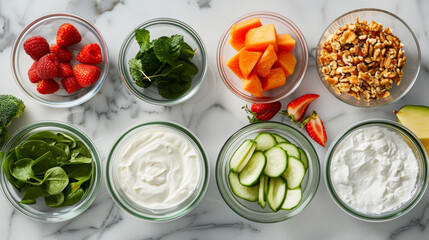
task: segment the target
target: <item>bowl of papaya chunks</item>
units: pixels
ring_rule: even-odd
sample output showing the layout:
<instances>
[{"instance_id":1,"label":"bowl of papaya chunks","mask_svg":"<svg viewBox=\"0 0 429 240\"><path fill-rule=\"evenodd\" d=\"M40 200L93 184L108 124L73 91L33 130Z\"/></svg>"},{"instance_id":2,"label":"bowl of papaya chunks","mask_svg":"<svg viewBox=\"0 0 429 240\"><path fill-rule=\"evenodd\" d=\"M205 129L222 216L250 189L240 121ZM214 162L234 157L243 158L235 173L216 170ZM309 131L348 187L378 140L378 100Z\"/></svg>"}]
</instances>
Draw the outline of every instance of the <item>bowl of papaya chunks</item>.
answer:
<instances>
[{"instance_id":1,"label":"bowl of papaya chunks","mask_svg":"<svg viewBox=\"0 0 429 240\"><path fill-rule=\"evenodd\" d=\"M296 90L304 77L308 66L308 47L304 36L297 26L290 20L284 16L271 12L253 12L242 16L233 21L224 32L219 42L217 50L217 67L222 80L228 89L232 91L235 95L248 102L261 103L268 103L278 101L288 96L295 90Z\"/></svg>"}]
</instances>

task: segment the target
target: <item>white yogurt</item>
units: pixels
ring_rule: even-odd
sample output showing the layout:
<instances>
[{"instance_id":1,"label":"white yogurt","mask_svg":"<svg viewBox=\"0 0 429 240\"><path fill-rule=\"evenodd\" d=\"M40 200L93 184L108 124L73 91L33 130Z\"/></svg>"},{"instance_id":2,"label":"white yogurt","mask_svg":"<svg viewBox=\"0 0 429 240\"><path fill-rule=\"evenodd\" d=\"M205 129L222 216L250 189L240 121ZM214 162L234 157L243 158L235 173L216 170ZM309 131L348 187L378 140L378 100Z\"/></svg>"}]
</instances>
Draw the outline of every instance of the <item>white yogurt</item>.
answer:
<instances>
[{"instance_id":1,"label":"white yogurt","mask_svg":"<svg viewBox=\"0 0 429 240\"><path fill-rule=\"evenodd\" d=\"M359 212L367 214L381 214L396 209L409 200L413 195L416 185L419 170L417 160L411 148L399 134L385 127L367 127L353 132L340 143L334 154L330 167L331 181L337 194L341 200L352 208Z\"/></svg>"},{"instance_id":2,"label":"white yogurt","mask_svg":"<svg viewBox=\"0 0 429 240\"><path fill-rule=\"evenodd\" d=\"M135 136L127 142L120 156L117 173L120 186L127 196L136 203L146 208L157 210L168 209L176 206L185 200L192 194L198 183L200 176L200 161L197 153L190 141L185 138L175 131L165 128L161 128L156 130L142 132Z\"/></svg>"}]
</instances>

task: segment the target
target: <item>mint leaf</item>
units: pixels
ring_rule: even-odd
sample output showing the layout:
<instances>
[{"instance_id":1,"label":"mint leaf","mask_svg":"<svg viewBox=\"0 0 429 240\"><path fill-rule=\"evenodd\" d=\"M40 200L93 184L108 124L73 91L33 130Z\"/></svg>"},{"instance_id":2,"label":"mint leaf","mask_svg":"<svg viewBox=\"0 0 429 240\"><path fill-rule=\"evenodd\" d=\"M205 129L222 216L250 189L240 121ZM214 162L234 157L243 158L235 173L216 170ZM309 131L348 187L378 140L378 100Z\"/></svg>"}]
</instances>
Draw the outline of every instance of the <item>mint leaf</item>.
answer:
<instances>
[{"instance_id":1,"label":"mint leaf","mask_svg":"<svg viewBox=\"0 0 429 240\"><path fill-rule=\"evenodd\" d=\"M169 64L173 64L179 57L183 41L183 36L179 35L174 35L169 38L170 37L161 37L153 41L153 48L156 55L160 62L168 62Z\"/></svg>"},{"instance_id":2,"label":"mint leaf","mask_svg":"<svg viewBox=\"0 0 429 240\"><path fill-rule=\"evenodd\" d=\"M130 73L132 77L135 81L141 80L144 76L142 70L142 64L140 60L134 58L129 61L129 67Z\"/></svg>"},{"instance_id":3,"label":"mint leaf","mask_svg":"<svg viewBox=\"0 0 429 240\"><path fill-rule=\"evenodd\" d=\"M150 34L148 30L144 29L136 29L135 32L135 37L140 47L142 47L143 44L149 44L150 42Z\"/></svg>"},{"instance_id":4,"label":"mint leaf","mask_svg":"<svg viewBox=\"0 0 429 240\"><path fill-rule=\"evenodd\" d=\"M195 51L185 42L183 42L180 54L180 58L182 58L184 60L192 60L193 56L195 55Z\"/></svg>"},{"instance_id":5,"label":"mint leaf","mask_svg":"<svg viewBox=\"0 0 429 240\"><path fill-rule=\"evenodd\" d=\"M153 50L149 50L151 51L146 52L141 58L142 69L144 73L148 76L155 74L162 64L158 59L155 54Z\"/></svg>"},{"instance_id":6,"label":"mint leaf","mask_svg":"<svg viewBox=\"0 0 429 240\"><path fill-rule=\"evenodd\" d=\"M174 74L163 77L163 80L157 84L158 91L161 96L167 99L175 99L180 97L183 95L190 89L192 80L191 77L187 76L173 75Z\"/></svg>"}]
</instances>

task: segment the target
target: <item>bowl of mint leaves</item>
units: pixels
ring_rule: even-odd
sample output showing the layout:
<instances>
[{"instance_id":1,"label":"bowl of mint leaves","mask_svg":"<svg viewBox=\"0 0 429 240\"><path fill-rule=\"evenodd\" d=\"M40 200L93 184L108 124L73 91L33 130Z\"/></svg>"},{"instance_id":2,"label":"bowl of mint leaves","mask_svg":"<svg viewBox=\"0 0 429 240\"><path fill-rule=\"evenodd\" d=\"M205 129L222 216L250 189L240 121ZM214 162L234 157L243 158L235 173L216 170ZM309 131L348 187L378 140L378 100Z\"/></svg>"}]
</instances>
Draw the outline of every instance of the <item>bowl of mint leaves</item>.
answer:
<instances>
[{"instance_id":1,"label":"bowl of mint leaves","mask_svg":"<svg viewBox=\"0 0 429 240\"><path fill-rule=\"evenodd\" d=\"M32 219L47 222L62 222L75 217L84 212L92 203L95 199L101 183L101 163L97 150L89 138L78 129L60 122L47 121L30 124L22 128L12 135L2 148L0 160L1 165L0 178L0 185L4 194L14 208L19 212Z\"/></svg>"},{"instance_id":2,"label":"bowl of mint leaves","mask_svg":"<svg viewBox=\"0 0 429 240\"><path fill-rule=\"evenodd\" d=\"M207 66L206 50L202 41L198 34L188 25L178 20L169 18L156 18L143 23L133 30L126 38L120 50L119 57L119 66L122 77L126 85L131 92L139 98L147 102L158 105L171 106L185 101L193 96L202 85Z\"/></svg>"}]
</instances>

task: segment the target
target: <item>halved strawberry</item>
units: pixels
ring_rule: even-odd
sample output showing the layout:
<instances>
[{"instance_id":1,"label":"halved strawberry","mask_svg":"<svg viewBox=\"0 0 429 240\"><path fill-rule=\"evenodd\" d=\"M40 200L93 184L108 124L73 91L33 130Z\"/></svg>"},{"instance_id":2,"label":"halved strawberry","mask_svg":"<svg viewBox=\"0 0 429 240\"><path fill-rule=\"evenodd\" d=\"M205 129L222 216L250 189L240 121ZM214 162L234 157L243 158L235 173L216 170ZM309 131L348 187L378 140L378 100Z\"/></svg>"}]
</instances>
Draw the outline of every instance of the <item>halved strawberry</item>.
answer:
<instances>
[{"instance_id":1,"label":"halved strawberry","mask_svg":"<svg viewBox=\"0 0 429 240\"><path fill-rule=\"evenodd\" d=\"M246 112L251 114L252 116L253 117L248 116L249 122L252 123L260 121L267 121L271 119L280 111L281 107L281 103L277 101L277 102L270 103L264 104L252 103L250 111L247 106L247 105L242 107Z\"/></svg>"},{"instance_id":2,"label":"halved strawberry","mask_svg":"<svg viewBox=\"0 0 429 240\"><path fill-rule=\"evenodd\" d=\"M296 124L304 118L306 111L309 107L310 103L319 97L319 95L315 94L306 94L302 96L301 96L296 99L295 99L288 104L286 111L283 111L280 113L290 118L292 122Z\"/></svg>"},{"instance_id":3,"label":"halved strawberry","mask_svg":"<svg viewBox=\"0 0 429 240\"><path fill-rule=\"evenodd\" d=\"M325 143L327 142L327 137L325 129L323 123L320 118L315 111L313 111L310 116L305 119L302 123L302 127L306 127L305 128L310 137L322 146L325 147Z\"/></svg>"}]
</instances>

